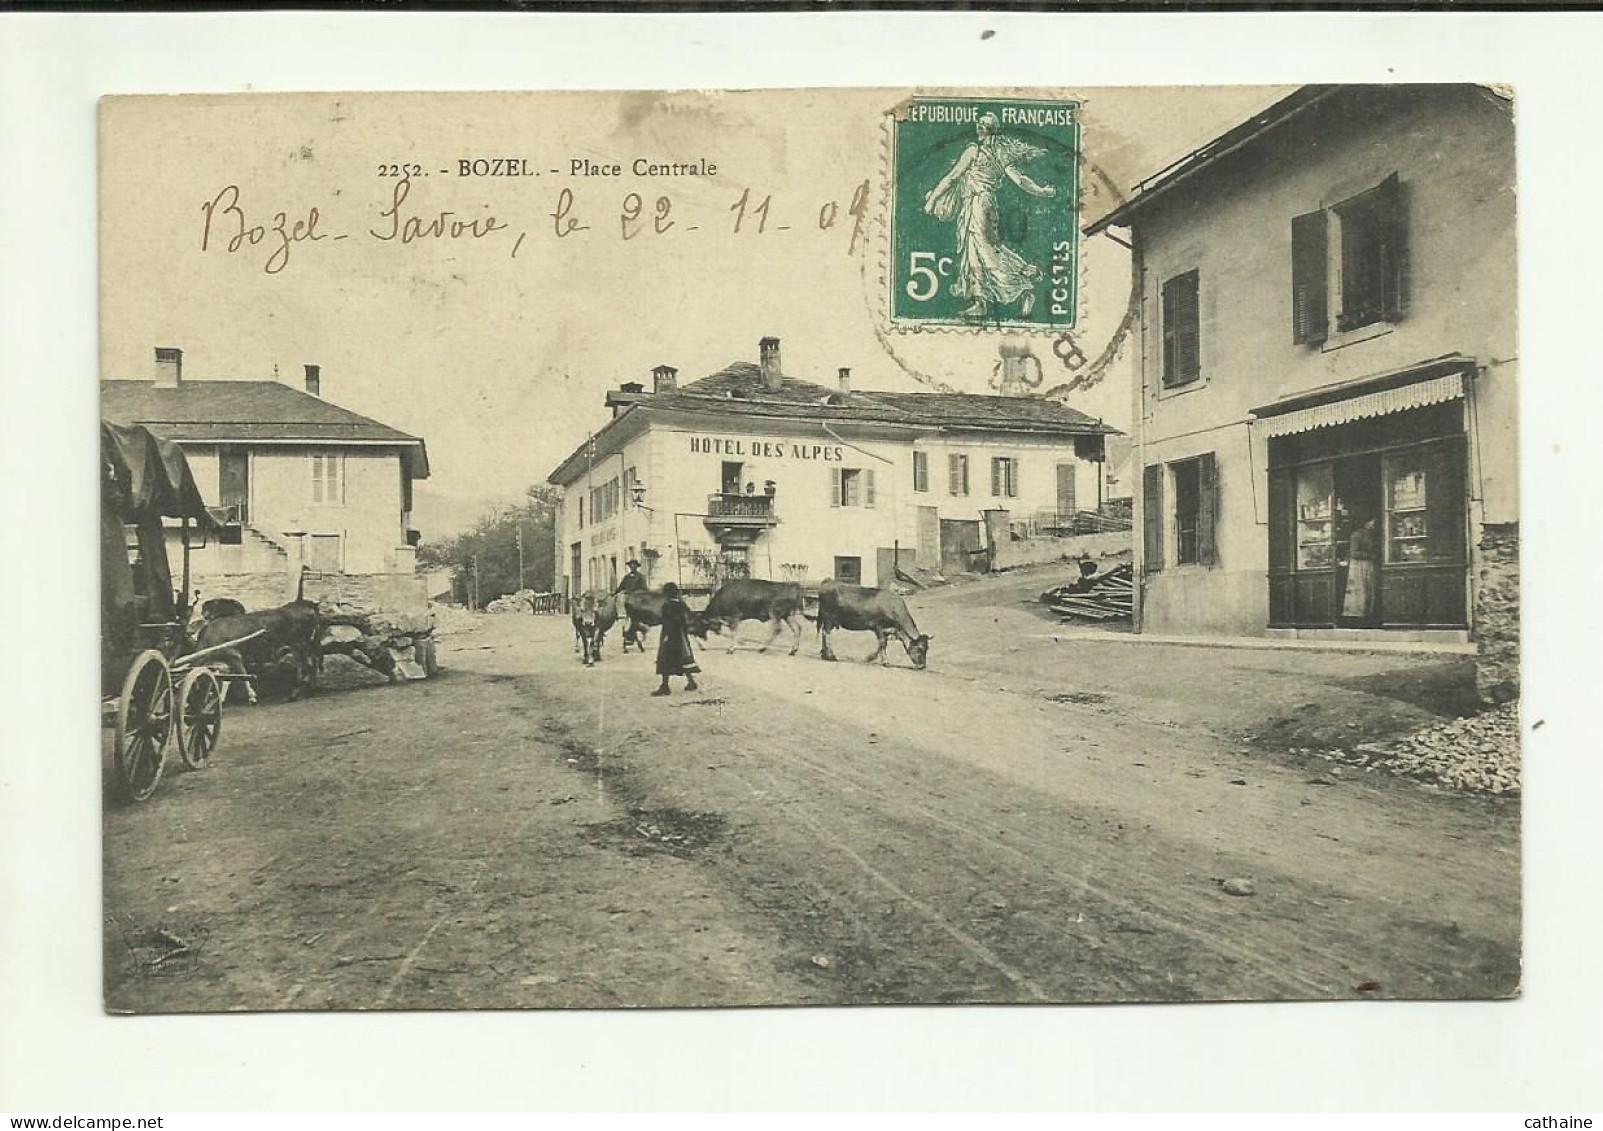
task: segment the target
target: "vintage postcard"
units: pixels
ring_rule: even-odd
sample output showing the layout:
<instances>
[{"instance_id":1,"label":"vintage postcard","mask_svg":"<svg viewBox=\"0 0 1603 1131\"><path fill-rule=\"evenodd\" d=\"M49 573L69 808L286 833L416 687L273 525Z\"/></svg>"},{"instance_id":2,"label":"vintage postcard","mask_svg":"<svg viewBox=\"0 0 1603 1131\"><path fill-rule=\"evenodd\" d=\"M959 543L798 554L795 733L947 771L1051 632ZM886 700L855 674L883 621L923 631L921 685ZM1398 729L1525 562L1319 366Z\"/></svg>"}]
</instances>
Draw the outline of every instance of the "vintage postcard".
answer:
<instances>
[{"instance_id":1,"label":"vintage postcard","mask_svg":"<svg viewBox=\"0 0 1603 1131\"><path fill-rule=\"evenodd\" d=\"M111 1012L557 1008L1503 998L1520 992L1518 318L1513 90L1467 85L300 94L106 98L100 110L104 997Z\"/></svg>"}]
</instances>

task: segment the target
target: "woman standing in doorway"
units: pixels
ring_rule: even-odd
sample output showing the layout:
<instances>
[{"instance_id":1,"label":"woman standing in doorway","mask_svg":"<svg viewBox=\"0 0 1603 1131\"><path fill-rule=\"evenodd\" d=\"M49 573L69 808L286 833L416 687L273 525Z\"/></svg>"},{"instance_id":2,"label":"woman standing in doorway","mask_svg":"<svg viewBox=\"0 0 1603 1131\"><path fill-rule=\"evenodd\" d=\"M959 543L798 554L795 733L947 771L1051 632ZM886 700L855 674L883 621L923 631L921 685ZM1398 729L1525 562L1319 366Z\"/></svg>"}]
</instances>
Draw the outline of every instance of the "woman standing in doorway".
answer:
<instances>
[{"instance_id":1,"label":"woman standing in doorway","mask_svg":"<svg viewBox=\"0 0 1603 1131\"><path fill-rule=\"evenodd\" d=\"M683 601L676 583L668 582L662 587L663 603L659 644L657 654L656 669L661 678L661 685L651 695L664 696L670 694L669 677L682 674L686 679L686 691L695 691L698 687L694 677L700 669L695 662L688 635L689 608Z\"/></svg>"},{"instance_id":2,"label":"woman standing in doorway","mask_svg":"<svg viewBox=\"0 0 1603 1131\"><path fill-rule=\"evenodd\" d=\"M1342 618L1369 621L1374 615L1377 574L1377 521L1370 517L1350 537L1347 579L1342 609Z\"/></svg>"}]
</instances>

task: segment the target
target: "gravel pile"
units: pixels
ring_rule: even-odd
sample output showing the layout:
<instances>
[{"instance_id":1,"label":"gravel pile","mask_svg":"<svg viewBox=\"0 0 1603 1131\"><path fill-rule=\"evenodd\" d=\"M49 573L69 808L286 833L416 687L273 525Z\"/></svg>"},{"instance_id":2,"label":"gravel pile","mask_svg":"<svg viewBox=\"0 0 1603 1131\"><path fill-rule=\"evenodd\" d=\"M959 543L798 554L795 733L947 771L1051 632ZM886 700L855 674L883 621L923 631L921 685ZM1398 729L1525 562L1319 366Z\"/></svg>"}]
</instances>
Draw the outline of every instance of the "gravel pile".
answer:
<instances>
[{"instance_id":1,"label":"gravel pile","mask_svg":"<svg viewBox=\"0 0 1603 1131\"><path fill-rule=\"evenodd\" d=\"M434 622L436 635L459 634L473 631L480 627L480 620L478 615L459 606L431 603L430 609Z\"/></svg>"},{"instance_id":2,"label":"gravel pile","mask_svg":"<svg viewBox=\"0 0 1603 1131\"><path fill-rule=\"evenodd\" d=\"M1515 795L1521 791L1520 734L1517 703L1510 703L1491 710L1431 726L1393 743L1361 743L1351 752L1335 750L1321 753L1329 760L1370 770L1379 768L1395 774L1424 780L1449 788L1495 795Z\"/></svg>"}]
</instances>

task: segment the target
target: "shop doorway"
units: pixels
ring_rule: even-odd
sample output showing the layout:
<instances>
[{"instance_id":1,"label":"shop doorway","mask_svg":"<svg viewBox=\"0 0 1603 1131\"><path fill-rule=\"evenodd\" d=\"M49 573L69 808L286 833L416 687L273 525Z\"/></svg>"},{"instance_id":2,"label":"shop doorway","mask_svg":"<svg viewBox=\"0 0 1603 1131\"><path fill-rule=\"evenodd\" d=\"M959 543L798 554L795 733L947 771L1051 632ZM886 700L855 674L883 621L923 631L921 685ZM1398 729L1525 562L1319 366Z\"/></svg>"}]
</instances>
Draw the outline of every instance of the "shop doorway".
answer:
<instances>
[{"instance_id":1,"label":"shop doorway","mask_svg":"<svg viewBox=\"0 0 1603 1131\"><path fill-rule=\"evenodd\" d=\"M1335 497L1333 526L1335 573L1334 597L1336 622L1343 627L1363 628L1380 626L1379 597L1381 586L1380 526L1383 513L1381 457L1374 453L1334 460L1333 482Z\"/></svg>"}]
</instances>

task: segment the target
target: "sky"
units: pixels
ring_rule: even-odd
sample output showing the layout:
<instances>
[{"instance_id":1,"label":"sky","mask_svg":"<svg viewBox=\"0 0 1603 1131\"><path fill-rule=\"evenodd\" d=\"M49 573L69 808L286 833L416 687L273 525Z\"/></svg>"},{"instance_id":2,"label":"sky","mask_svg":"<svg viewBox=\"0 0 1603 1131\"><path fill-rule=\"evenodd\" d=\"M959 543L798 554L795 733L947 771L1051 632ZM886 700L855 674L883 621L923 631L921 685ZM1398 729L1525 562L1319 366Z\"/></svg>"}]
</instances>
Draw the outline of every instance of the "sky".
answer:
<instances>
[{"instance_id":1,"label":"sky","mask_svg":"<svg viewBox=\"0 0 1603 1131\"><path fill-rule=\"evenodd\" d=\"M428 538L450 534L493 505L518 498L606 419L605 392L669 363L686 383L736 360L756 360L758 338L779 336L787 373L826 383L848 365L856 388L989 392L998 353L996 332L906 332L886 329L884 187L888 175L887 113L909 90L844 91L235 95L108 99L101 106L101 358L104 377L150 377L155 346L182 347L186 379L300 379L305 363L320 365L325 398L427 440L433 477L418 487L416 521ZM1107 210L1120 192L1284 95L1290 87L1030 90L1029 97L1079 101L1086 167L1081 223ZM1109 341L1131 296L1128 251L1103 235L1083 244L1081 340L1093 354ZM1121 429L1129 424L1131 352L1127 347L1095 384L1068 395L1068 403ZM1028 338L1052 385L1068 375L1052 355L1052 336ZM461 161L497 161L528 176L462 176ZM633 163L717 168L714 175L634 174Z\"/></svg>"}]
</instances>

